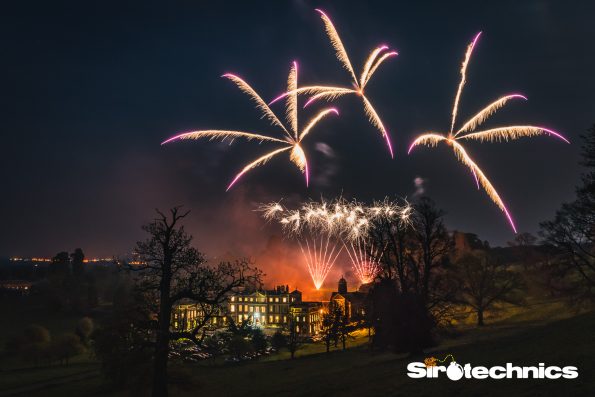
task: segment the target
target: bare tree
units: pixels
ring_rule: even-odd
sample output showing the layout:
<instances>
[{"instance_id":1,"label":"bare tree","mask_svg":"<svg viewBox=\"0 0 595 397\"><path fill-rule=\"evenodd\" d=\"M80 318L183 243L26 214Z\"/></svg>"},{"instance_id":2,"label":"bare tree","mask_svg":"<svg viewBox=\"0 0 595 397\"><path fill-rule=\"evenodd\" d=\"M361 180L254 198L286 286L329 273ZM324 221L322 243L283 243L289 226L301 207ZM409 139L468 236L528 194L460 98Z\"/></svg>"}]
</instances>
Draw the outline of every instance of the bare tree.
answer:
<instances>
[{"instance_id":1,"label":"bare tree","mask_svg":"<svg viewBox=\"0 0 595 397\"><path fill-rule=\"evenodd\" d=\"M416 244L414 249L409 256L414 284L416 287L416 292L427 302L431 305L432 292L436 292L437 288L431 288L432 278L436 268L444 267L453 248L453 243L444 224L443 218L445 213L436 207L433 201L428 198L423 197L415 206L413 233Z\"/></svg>"},{"instance_id":2,"label":"bare tree","mask_svg":"<svg viewBox=\"0 0 595 397\"><path fill-rule=\"evenodd\" d=\"M411 225L400 221L382 217L374 222L370 230L371 238L374 246L382 249L381 254L378 259L382 266L382 270L379 276L382 279L389 279L397 281L402 292L410 290L409 273L406 261L406 254L411 248Z\"/></svg>"},{"instance_id":3,"label":"bare tree","mask_svg":"<svg viewBox=\"0 0 595 397\"><path fill-rule=\"evenodd\" d=\"M437 208L431 199L422 196L414 205L414 209L410 217L411 222L404 222L400 219L382 219L372 225L371 236L374 245L384 249L379 261L383 270L368 299L368 321L374 328L373 346L384 349L390 347L400 350L404 349L402 341L397 340L396 335L404 336L404 340L411 340L410 349L417 351L431 344L431 328L442 318L446 318L451 311L453 294L455 289L447 276L450 255L454 245L443 221L444 212ZM409 312L404 309L408 303L414 304ZM411 320L404 317L410 317L416 320Z\"/></svg>"},{"instance_id":4,"label":"bare tree","mask_svg":"<svg viewBox=\"0 0 595 397\"><path fill-rule=\"evenodd\" d=\"M154 345L153 380L152 396L167 396L167 366L170 341L184 337L199 344L204 337L204 332L200 338L198 333L221 308L226 299L227 294L245 285L260 284L261 273L247 261L237 261L233 263L221 263L215 266L210 266L206 263L203 255L191 246L192 236L186 233L180 222L188 215L189 211L181 212L180 207L174 207L168 215L157 210L158 218L142 228L149 234L148 239L137 243L136 252L138 259L137 263L129 268L140 273L141 280L138 286L148 298L156 301L157 323ZM172 310L175 304L183 299L195 302L202 309L202 316L191 331L171 332Z\"/></svg>"},{"instance_id":5,"label":"bare tree","mask_svg":"<svg viewBox=\"0 0 595 397\"><path fill-rule=\"evenodd\" d=\"M435 285L433 278L437 273L436 268L444 267L453 248L453 243L443 222L444 212L437 208L430 198L422 197L414 206L411 223L403 223L398 219L383 219L375 223L371 229L371 239L376 247L384 247L380 261L383 271L381 278L394 280L399 293L414 293L419 295L431 305L432 298L436 296L433 292Z\"/></svg>"},{"instance_id":6,"label":"bare tree","mask_svg":"<svg viewBox=\"0 0 595 397\"><path fill-rule=\"evenodd\" d=\"M471 306L477 315L477 326L484 326L484 312L491 308L497 303L507 303L517 305L524 303L522 297L519 293L524 285L519 274L509 269L504 265L500 264L495 258L484 252L478 252L462 257L456 264L453 276L458 280L458 287L457 302Z\"/></svg>"},{"instance_id":7,"label":"bare tree","mask_svg":"<svg viewBox=\"0 0 595 397\"><path fill-rule=\"evenodd\" d=\"M541 223L541 235L554 254L553 260L546 263L545 270L549 271L552 277L557 283L556 288L568 293L576 301L593 301L595 297L595 125L583 135L582 160L580 164L586 167L586 171L582 176L582 184L576 189L577 197L573 202L564 204L553 220Z\"/></svg>"}]
</instances>

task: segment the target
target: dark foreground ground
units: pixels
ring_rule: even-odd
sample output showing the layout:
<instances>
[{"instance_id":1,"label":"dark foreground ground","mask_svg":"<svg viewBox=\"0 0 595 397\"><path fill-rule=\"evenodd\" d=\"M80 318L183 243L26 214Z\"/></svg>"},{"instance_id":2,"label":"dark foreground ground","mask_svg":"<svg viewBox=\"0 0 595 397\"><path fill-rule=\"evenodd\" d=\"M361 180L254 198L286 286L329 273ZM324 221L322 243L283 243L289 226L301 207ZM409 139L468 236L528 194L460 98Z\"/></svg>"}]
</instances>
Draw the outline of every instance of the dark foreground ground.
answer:
<instances>
[{"instance_id":1,"label":"dark foreground ground","mask_svg":"<svg viewBox=\"0 0 595 397\"><path fill-rule=\"evenodd\" d=\"M459 363L486 366L500 365L510 362L516 365L536 365L540 363L559 366L573 365L579 367L579 378L574 380L469 380L451 381L447 378L414 380L407 377L406 366L413 359L400 355L370 352L366 346L325 354L312 354L293 360L283 360L219 366L187 365L173 368L171 394L177 396L427 396L589 396L595 394L595 311L575 317L546 324L527 324L523 327L488 328L443 348L426 354L441 358L451 352ZM83 361L64 368L57 367L44 369L8 370L0 371L0 395L47 396L97 396L112 395L125 396L129 393L111 391L102 378L95 362ZM142 386L136 389L138 395L145 395ZM424 356L414 359L421 362Z\"/></svg>"}]
</instances>

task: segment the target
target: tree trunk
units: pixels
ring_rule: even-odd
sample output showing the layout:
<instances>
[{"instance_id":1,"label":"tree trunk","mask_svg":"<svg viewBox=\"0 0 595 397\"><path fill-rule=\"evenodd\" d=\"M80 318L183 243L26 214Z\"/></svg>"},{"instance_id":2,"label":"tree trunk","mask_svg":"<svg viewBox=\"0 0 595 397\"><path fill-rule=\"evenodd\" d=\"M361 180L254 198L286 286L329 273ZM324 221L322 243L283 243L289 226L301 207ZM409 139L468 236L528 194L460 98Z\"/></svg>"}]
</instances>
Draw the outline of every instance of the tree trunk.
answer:
<instances>
[{"instance_id":1,"label":"tree trunk","mask_svg":"<svg viewBox=\"0 0 595 397\"><path fill-rule=\"evenodd\" d=\"M160 303L158 325L155 348L152 397L167 397L168 393L167 386L167 367L169 344L169 329L171 318L171 305L169 300L170 290L170 281L169 277L163 277L160 288Z\"/></svg>"},{"instance_id":2,"label":"tree trunk","mask_svg":"<svg viewBox=\"0 0 595 397\"><path fill-rule=\"evenodd\" d=\"M477 325L480 326L484 326L484 310L482 309L478 309L477 312Z\"/></svg>"}]
</instances>

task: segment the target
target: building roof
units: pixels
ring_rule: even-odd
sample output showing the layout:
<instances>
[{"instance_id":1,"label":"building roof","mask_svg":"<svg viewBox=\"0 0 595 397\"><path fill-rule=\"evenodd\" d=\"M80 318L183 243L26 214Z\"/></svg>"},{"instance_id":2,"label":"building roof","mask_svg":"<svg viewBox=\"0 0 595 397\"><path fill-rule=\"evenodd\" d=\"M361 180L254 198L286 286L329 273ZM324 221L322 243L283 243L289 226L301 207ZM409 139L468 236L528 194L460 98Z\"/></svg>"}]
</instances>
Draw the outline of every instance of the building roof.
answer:
<instances>
[{"instance_id":1,"label":"building roof","mask_svg":"<svg viewBox=\"0 0 595 397\"><path fill-rule=\"evenodd\" d=\"M333 292L331 296L331 300L332 300L336 297L342 297L350 302L363 303L366 297L366 293L359 292L355 291L357 292L349 292L345 293Z\"/></svg>"}]
</instances>

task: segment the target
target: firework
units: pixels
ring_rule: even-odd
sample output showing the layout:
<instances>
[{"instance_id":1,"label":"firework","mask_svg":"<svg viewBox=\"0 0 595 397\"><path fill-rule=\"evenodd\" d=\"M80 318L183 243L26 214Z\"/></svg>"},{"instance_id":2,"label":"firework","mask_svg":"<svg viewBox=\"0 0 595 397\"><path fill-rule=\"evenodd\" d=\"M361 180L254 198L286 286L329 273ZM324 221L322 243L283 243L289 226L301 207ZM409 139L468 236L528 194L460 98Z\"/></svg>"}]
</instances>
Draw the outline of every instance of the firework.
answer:
<instances>
[{"instance_id":1,"label":"firework","mask_svg":"<svg viewBox=\"0 0 595 397\"><path fill-rule=\"evenodd\" d=\"M246 173L262 165L283 152L289 152L289 159L305 176L307 186L309 182L309 174L307 157L302 145L302 141L311 131L317 123L332 113L338 115L338 111L334 108L328 108L320 111L301 131L298 126L297 93L287 95L286 117L288 126L287 128L252 87L239 77L232 74L226 74L222 77L230 79L255 102L256 106L269 121L275 126L282 130L283 134L282 139L250 132L225 130L204 130L189 132L177 135L164 141L162 145L178 140L195 139L201 139L205 138L211 140L215 139L223 141L227 139L232 141L237 138L243 138L247 140L256 140L262 142L271 142L284 145L259 157L245 166L234 178L228 186L227 191ZM295 61L289 72L287 90L291 91L297 89L298 67Z\"/></svg>"},{"instance_id":2,"label":"firework","mask_svg":"<svg viewBox=\"0 0 595 397\"><path fill-rule=\"evenodd\" d=\"M306 237L302 239L298 240L301 249L305 259L308 271L317 290L319 290L323 284L326 277L335 263L343 247L338 247L332 240L331 235L327 234L315 234L310 237Z\"/></svg>"},{"instance_id":3,"label":"firework","mask_svg":"<svg viewBox=\"0 0 595 397\"><path fill-rule=\"evenodd\" d=\"M487 118L511 100L520 99L527 100L525 96L518 94L512 94L504 96L493 102L479 112L470 119L459 129L455 131L455 127L461 95L466 82L466 71L474 49L481 34L481 31L474 38L467 48L460 72L461 76L453 106L450 130L448 134L433 132L426 133L417 137L409 147L408 154L412 151L414 147L421 145L432 147L444 142L452 147L456 156L463 164L469 168L474 176L478 188L482 186L490 198L504 213L515 233L517 228L506 206L498 193L484 173L468 154L460 143L462 139L495 142L512 140L546 134L560 139L569 144L569 141L557 132L543 127L528 125L509 126L477 131L476 130Z\"/></svg>"},{"instance_id":4,"label":"firework","mask_svg":"<svg viewBox=\"0 0 595 397\"><path fill-rule=\"evenodd\" d=\"M394 157L392 146L389 135L382 121L369 99L364 93L366 87L372 76L383 62L390 57L399 55L396 51L390 51L388 46L382 45L374 49L370 54L365 63L359 78L357 77L345 48L338 33L329 17L322 11L317 9L324 23L326 31L332 45L335 50L337 59L341 62L342 66L348 71L352 80L352 87L314 86L294 87L273 100L270 104L274 103L283 98L298 94L308 94L312 95L305 105L305 107L317 100L322 99L330 101L342 96L354 94L362 98L365 113L372 125L380 131L387 144L391 157Z\"/></svg>"},{"instance_id":5,"label":"firework","mask_svg":"<svg viewBox=\"0 0 595 397\"><path fill-rule=\"evenodd\" d=\"M380 269L378 260L382 253L370 246L368 238L374 223L382 220L395 221L404 226L412 226L413 207L405 199L403 205L391 200L375 201L370 207L356 201L348 201L340 197L331 201L309 201L304 203L297 209L288 209L278 202L261 205L258 209L267 221L275 221L280 224L285 235L297 240L303 253L307 269L317 290L319 289L344 247L351 260L355 272L362 283L367 283L372 281ZM371 247L371 251L365 251Z\"/></svg>"},{"instance_id":6,"label":"firework","mask_svg":"<svg viewBox=\"0 0 595 397\"><path fill-rule=\"evenodd\" d=\"M380 201L374 201L372 205L368 206L355 200L348 201L340 197L330 201L310 201L303 203L299 209L289 210L277 202L261 205L258 210L262 213L264 218L269 221L275 220L280 223L285 233L290 236L298 236L305 231L312 231L318 233L326 233L346 241L353 241L367 236L374 222L380 220L397 221L403 225L411 226L412 221L413 207L404 199L403 204L387 199Z\"/></svg>"},{"instance_id":7,"label":"firework","mask_svg":"<svg viewBox=\"0 0 595 397\"><path fill-rule=\"evenodd\" d=\"M344 243L345 249L351 261L353 269L358 278L362 284L368 284L374 281L381 269L379 263L379 259L382 252L364 239L360 238L355 241Z\"/></svg>"}]
</instances>

